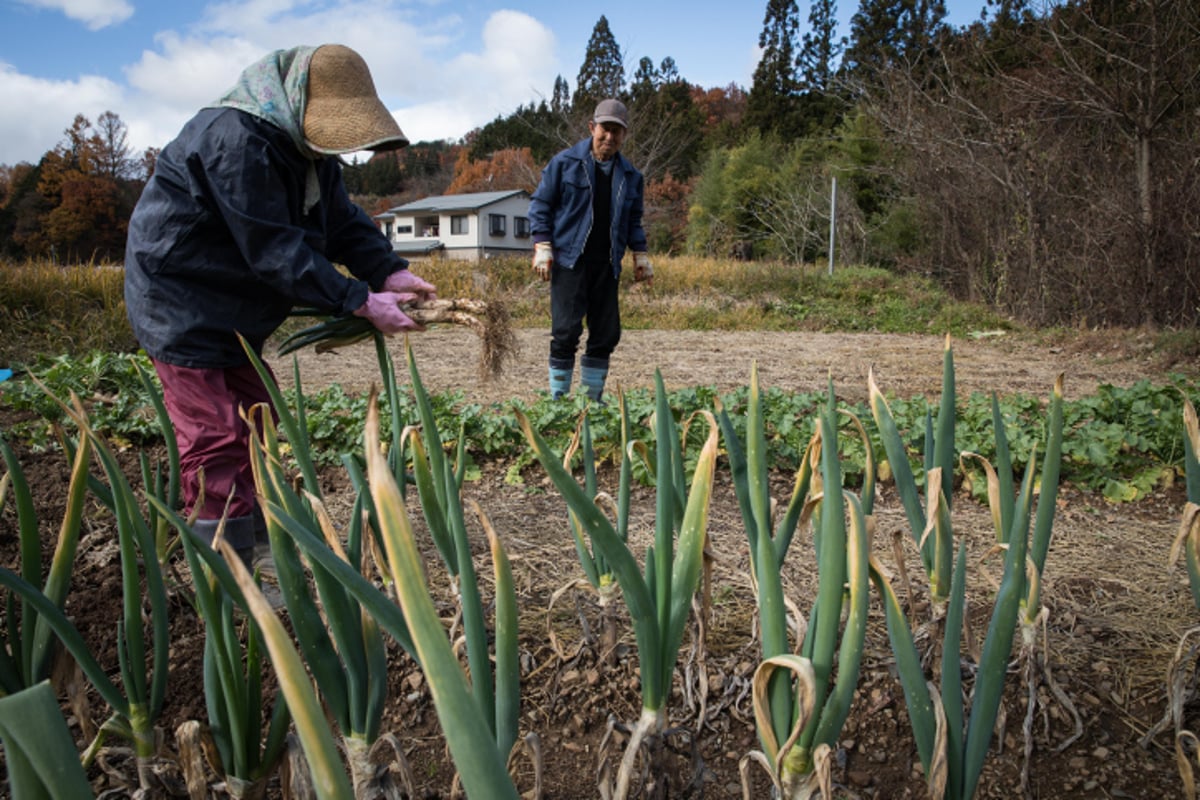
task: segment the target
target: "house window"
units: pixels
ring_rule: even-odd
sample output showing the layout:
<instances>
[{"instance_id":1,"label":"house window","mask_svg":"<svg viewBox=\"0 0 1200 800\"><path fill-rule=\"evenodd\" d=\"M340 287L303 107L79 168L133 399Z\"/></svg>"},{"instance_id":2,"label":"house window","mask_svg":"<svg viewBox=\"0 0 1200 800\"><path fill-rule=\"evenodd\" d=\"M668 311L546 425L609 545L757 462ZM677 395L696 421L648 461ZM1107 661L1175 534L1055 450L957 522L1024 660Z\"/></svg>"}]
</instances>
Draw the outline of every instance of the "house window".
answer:
<instances>
[{"instance_id":1,"label":"house window","mask_svg":"<svg viewBox=\"0 0 1200 800\"><path fill-rule=\"evenodd\" d=\"M398 235L403 234L412 234L413 230L413 225L400 225L396 227L396 232Z\"/></svg>"},{"instance_id":2,"label":"house window","mask_svg":"<svg viewBox=\"0 0 1200 800\"><path fill-rule=\"evenodd\" d=\"M504 215L500 214L489 214L489 233L493 236L504 236L506 232L506 219Z\"/></svg>"},{"instance_id":3,"label":"house window","mask_svg":"<svg viewBox=\"0 0 1200 800\"><path fill-rule=\"evenodd\" d=\"M464 235L469 233L468 218L466 215L455 215L451 217L451 235Z\"/></svg>"},{"instance_id":4,"label":"house window","mask_svg":"<svg viewBox=\"0 0 1200 800\"><path fill-rule=\"evenodd\" d=\"M514 236L517 238L528 238L530 235L530 227L528 217L518 216L514 218Z\"/></svg>"}]
</instances>

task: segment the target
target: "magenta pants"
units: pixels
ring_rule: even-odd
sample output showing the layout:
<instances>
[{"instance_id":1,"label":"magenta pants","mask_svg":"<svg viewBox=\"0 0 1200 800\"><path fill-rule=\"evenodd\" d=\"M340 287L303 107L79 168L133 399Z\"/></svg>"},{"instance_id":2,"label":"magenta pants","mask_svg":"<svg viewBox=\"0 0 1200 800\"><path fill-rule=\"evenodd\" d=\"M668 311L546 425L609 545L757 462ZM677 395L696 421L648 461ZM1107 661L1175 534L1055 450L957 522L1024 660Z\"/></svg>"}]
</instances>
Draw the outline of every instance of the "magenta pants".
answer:
<instances>
[{"instance_id":1,"label":"magenta pants","mask_svg":"<svg viewBox=\"0 0 1200 800\"><path fill-rule=\"evenodd\" d=\"M164 402L175 429L180 454L182 490L186 513L190 513L198 500L202 471L204 486L204 499L197 519L215 520L223 517L228 502L228 514L230 519L252 515L257 508L253 476L249 453L249 430L239 411L260 403L267 403L275 420L275 413L265 386L252 365L230 368L191 368L172 365L152 359L163 389Z\"/></svg>"}]
</instances>

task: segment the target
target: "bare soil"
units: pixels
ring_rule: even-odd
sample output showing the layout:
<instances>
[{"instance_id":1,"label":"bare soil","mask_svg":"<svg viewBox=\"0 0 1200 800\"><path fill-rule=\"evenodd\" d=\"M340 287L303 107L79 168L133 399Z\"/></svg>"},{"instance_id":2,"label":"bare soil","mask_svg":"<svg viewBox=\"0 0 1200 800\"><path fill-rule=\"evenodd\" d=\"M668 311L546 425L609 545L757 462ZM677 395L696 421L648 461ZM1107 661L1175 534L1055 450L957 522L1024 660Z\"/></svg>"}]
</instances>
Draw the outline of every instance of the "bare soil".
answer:
<instances>
[{"instance_id":1,"label":"bare soil","mask_svg":"<svg viewBox=\"0 0 1200 800\"><path fill-rule=\"evenodd\" d=\"M873 369L877 383L886 392L904 396L940 393L944 340L941 336L826 333L625 330L612 359L609 384L627 389L653 386L655 369L661 371L666 388L712 385L723 391L746 384L752 362L757 364L761 384L789 391L824 391L831 377L838 395L854 401L866 397L868 372ZM1065 373L1068 396L1090 395L1100 383L1126 386L1140 379L1162 379L1165 365L1153 355L1150 334L1126 331L1089 333L1036 339L1002 334L953 341L958 391L965 396L979 390L1047 396L1058 373ZM460 389L474 402L502 402L515 398L530 400L546 388L549 333L546 329L517 329L518 350L503 374L490 380L479 375L479 339L453 327L432 329L409 338L424 382L431 392ZM320 355L310 348L297 353L305 386L317 388L328 383L340 383L348 390L363 390L379 378L375 352L372 347L359 346ZM291 382L290 356L274 363L281 384ZM397 364L404 365L403 340L393 340L391 349Z\"/></svg>"},{"instance_id":2,"label":"bare soil","mask_svg":"<svg viewBox=\"0 0 1200 800\"><path fill-rule=\"evenodd\" d=\"M977 796L990 798L1158 798L1182 796L1170 731L1140 746L1138 742L1166 710L1165 675L1178 641L1197 620L1182 567L1166 564L1185 498L1175 484L1140 502L1118 506L1066 486L1062 494L1042 592L1046 610L1041 650L1047 669L1030 685L1014 659L1002 718ZM611 659L598 651L596 599L584 587L567 528L565 505L536 468L526 470L520 485L504 480L508 464L484 462L481 476L464 490L483 507L512 557L521 604L523 683L522 735L537 734L545 761L545 798L594 798L601 742L610 723L635 722L640 708L636 650L628 628ZM940 392L943 339L934 336L627 331L614 357L610 382L628 388L650 386L657 367L669 388L710 384L725 390L745 383L755 360L763 385L798 391L822 391L831 376L839 395L851 401L865 398L867 373L873 369L881 389L902 396ZM745 536L727 472L718 471L708 530L714 555L713 612L703 649L686 638L669 707L673 758L667 797L741 798L738 763L756 744L748 688L758 656ZM959 390L1047 395L1057 374L1065 373L1068 398L1089 394L1098 385L1161 379L1167 367L1151 356L1148 338L1128 332L1032 340L1004 336L953 342ZM874 598L859 690L834 758L837 797L900 798L927 796L878 602ZM519 330L521 353L500 379L479 380L475 338L457 328L415 335L411 340L424 383L433 392L460 388L471 401L489 403L536 396L545 385L547 332ZM426 684L411 660L393 646L386 731L398 736L423 798L449 797L453 775ZM119 572L112 521L91 503L68 611L104 665L118 669L112 634L119 615ZM183 720L204 718L201 670L202 626L185 601L186 581L174 587L171 672L164 718L164 773L171 774L175 729ZM973 637L982 637L999 568L987 511L963 495L955 498L954 526L969 548L969 602ZM306 390L339 381L349 390L365 389L378 376L373 348L361 346L330 355L299 354ZM55 536L62 516L67 469L60 454L21 453L46 538ZM811 611L816 575L805 541L796 541L785 572L786 591L802 615ZM883 564L894 566L892 540L906 525L892 486L880 487L876 547ZM644 540L653 530L653 492L639 488L634 507L634 538ZM0 565L16 564L16 529L11 507L0 514ZM321 477L334 509L347 514L351 492L343 475L331 470ZM435 555L429 552L430 581L448 619L453 609ZM83 724L103 722L105 710L94 693L87 721L71 711L69 722L83 747ZM93 769L95 789L121 791L122 771ZM917 607L924 592L910 541L905 554ZM488 574L482 531L475 524L477 572ZM791 475L774 476L773 496L787 496ZM291 381L290 358L274 363L282 384ZM533 786L525 760L517 759L521 789ZM767 784L756 774L750 795L767 797ZM393 353L402 364L402 342L395 341ZM10 420L0 402L0 430Z\"/></svg>"}]
</instances>

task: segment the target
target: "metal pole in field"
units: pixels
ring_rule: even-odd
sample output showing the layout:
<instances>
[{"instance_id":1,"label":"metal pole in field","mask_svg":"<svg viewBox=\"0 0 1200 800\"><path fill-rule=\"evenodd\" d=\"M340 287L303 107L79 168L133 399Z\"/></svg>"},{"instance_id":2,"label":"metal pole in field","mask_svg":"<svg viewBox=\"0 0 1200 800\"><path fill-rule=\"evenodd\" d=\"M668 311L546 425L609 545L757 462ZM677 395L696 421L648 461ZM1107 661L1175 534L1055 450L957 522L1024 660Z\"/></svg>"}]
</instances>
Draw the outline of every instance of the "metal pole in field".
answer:
<instances>
[{"instance_id":1,"label":"metal pole in field","mask_svg":"<svg viewBox=\"0 0 1200 800\"><path fill-rule=\"evenodd\" d=\"M832 177L831 199L830 222L828 256L828 274L832 277L834 268L835 242L836 215L837 181L836 175Z\"/></svg>"}]
</instances>

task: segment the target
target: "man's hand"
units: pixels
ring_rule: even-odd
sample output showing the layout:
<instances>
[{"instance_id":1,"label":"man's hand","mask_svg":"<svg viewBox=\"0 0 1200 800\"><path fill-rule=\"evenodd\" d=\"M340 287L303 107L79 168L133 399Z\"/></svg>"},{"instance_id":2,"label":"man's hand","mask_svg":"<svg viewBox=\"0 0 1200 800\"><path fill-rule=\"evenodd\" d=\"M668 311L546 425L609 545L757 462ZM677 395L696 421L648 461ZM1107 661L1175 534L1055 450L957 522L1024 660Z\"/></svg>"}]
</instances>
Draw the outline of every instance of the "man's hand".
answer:
<instances>
[{"instance_id":1,"label":"man's hand","mask_svg":"<svg viewBox=\"0 0 1200 800\"><path fill-rule=\"evenodd\" d=\"M634 268L634 274L633 278L635 283L646 282L649 286L653 281L653 269L647 252L633 252Z\"/></svg>"},{"instance_id":2,"label":"man's hand","mask_svg":"<svg viewBox=\"0 0 1200 800\"><path fill-rule=\"evenodd\" d=\"M407 301L422 301L436 299L436 290L433 285L420 278L406 268L397 271L388 276L383 285L382 291L395 293L409 296Z\"/></svg>"},{"instance_id":3,"label":"man's hand","mask_svg":"<svg viewBox=\"0 0 1200 800\"><path fill-rule=\"evenodd\" d=\"M550 281L551 270L553 263L553 252L552 245L548 242L540 242L535 244L532 265L534 272L544 281Z\"/></svg>"},{"instance_id":4,"label":"man's hand","mask_svg":"<svg viewBox=\"0 0 1200 800\"><path fill-rule=\"evenodd\" d=\"M352 313L357 316L366 318L380 331L385 334L394 334L403 331L423 331L424 327L415 322L400 309L401 303L410 301L411 293L385 292L369 292L365 303Z\"/></svg>"}]
</instances>

